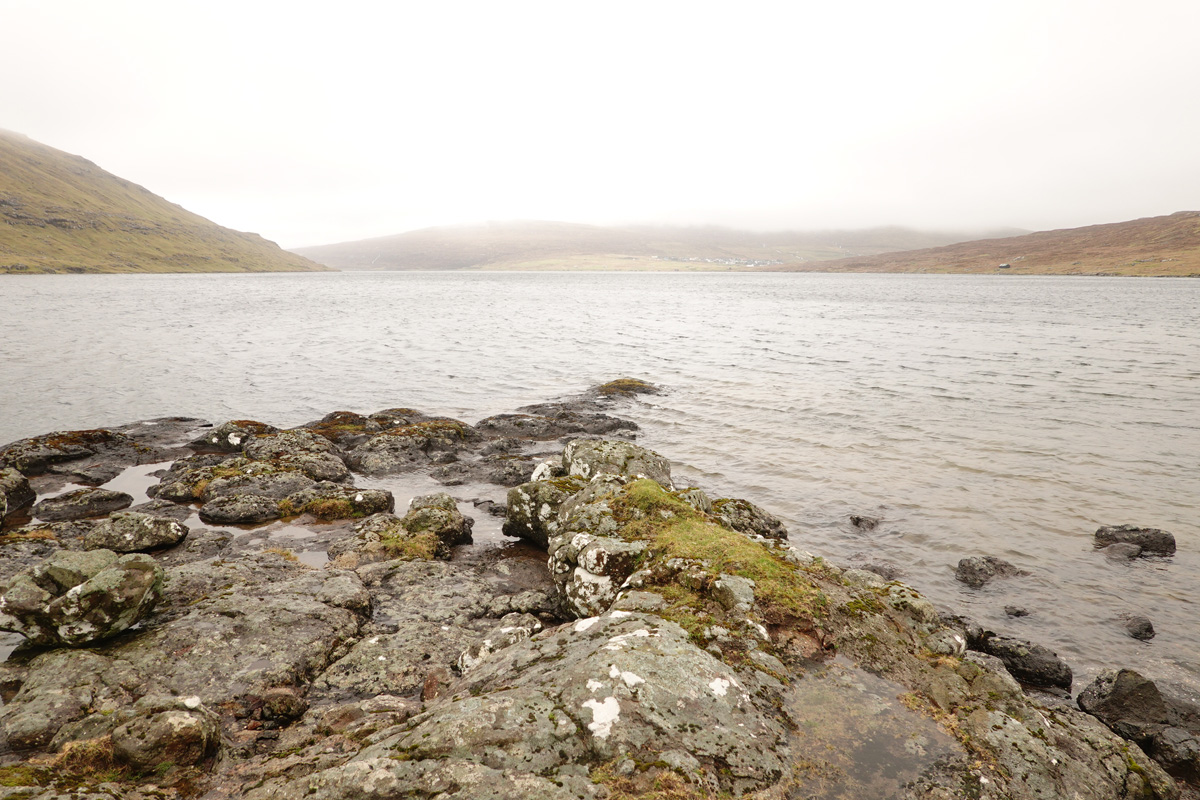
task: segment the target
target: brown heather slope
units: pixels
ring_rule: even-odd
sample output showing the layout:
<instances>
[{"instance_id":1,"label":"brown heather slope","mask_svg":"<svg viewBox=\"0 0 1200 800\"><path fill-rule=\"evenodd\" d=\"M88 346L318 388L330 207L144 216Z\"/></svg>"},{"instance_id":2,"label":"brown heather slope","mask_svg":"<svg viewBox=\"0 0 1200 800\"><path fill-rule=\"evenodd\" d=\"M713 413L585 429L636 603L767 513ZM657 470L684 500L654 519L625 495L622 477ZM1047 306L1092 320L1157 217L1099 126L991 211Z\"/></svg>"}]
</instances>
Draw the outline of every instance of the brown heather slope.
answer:
<instances>
[{"instance_id":1,"label":"brown heather slope","mask_svg":"<svg viewBox=\"0 0 1200 800\"><path fill-rule=\"evenodd\" d=\"M299 253L336 268L350 270L570 270L591 269L698 270L761 270L777 265L798 265L812 261L946 244L976 237L966 234L924 232L894 227L852 231L785 232L759 233L715 227L649 226L605 227L559 222L521 221L472 226L428 228L393 236L295 249Z\"/></svg>"},{"instance_id":2,"label":"brown heather slope","mask_svg":"<svg viewBox=\"0 0 1200 800\"><path fill-rule=\"evenodd\" d=\"M1167 216L1153 217L1124 222L1041 232L1001 239L986 239L921 250L840 259L811 265L788 265L773 268L786 271L975 273L992 274L1054 274L1200 277L1200 212L1184 211Z\"/></svg>"},{"instance_id":3,"label":"brown heather slope","mask_svg":"<svg viewBox=\"0 0 1200 800\"><path fill-rule=\"evenodd\" d=\"M326 269L319 264L289 252L255 234L226 229L169 202L139 186L108 173L85 159L46 146L21 135L0 130L0 274L308 271Z\"/></svg>"}]
</instances>

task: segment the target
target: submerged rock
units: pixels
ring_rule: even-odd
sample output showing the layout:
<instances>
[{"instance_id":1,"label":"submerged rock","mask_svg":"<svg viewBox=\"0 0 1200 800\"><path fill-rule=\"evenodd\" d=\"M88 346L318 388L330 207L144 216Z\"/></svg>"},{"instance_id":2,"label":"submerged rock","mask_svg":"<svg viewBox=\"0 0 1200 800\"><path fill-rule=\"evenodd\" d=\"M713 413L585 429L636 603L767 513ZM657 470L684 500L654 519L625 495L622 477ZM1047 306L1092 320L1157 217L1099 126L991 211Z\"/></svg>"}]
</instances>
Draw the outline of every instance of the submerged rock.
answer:
<instances>
[{"instance_id":1,"label":"submerged rock","mask_svg":"<svg viewBox=\"0 0 1200 800\"><path fill-rule=\"evenodd\" d=\"M1002 578L1024 576L1029 574L1006 561L992 556L984 557L971 557L960 560L957 566L955 574L956 579L972 588L980 588L995 578Z\"/></svg>"},{"instance_id":2,"label":"submerged rock","mask_svg":"<svg viewBox=\"0 0 1200 800\"><path fill-rule=\"evenodd\" d=\"M140 554L120 556L110 550L94 550L86 552L59 551L41 564L14 577L0 599L0 629L18 632L35 644L55 646L77 646L110 637L129 628L145 617L159 600L163 583L163 572L151 558Z\"/></svg>"},{"instance_id":3,"label":"submerged rock","mask_svg":"<svg viewBox=\"0 0 1200 800\"><path fill-rule=\"evenodd\" d=\"M105 516L112 512L129 507L133 501L132 496L126 493L96 488L83 488L41 501L33 509L33 513L36 518L47 521L66 521Z\"/></svg>"},{"instance_id":4,"label":"submerged rock","mask_svg":"<svg viewBox=\"0 0 1200 800\"><path fill-rule=\"evenodd\" d=\"M1143 553L1166 556L1173 555L1176 549L1176 542L1173 534L1159 529L1143 528L1131 525L1104 526L1097 530L1094 536L1096 545L1100 547L1107 547L1116 543L1132 544L1142 548Z\"/></svg>"}]
</instances>

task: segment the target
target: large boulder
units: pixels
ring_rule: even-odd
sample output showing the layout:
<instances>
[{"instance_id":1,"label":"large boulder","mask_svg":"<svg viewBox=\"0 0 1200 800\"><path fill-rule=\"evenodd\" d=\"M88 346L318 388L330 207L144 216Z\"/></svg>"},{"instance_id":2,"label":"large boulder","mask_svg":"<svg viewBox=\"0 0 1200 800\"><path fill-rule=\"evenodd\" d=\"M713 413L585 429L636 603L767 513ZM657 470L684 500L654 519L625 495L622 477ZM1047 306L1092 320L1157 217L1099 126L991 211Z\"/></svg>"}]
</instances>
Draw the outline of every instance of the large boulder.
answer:
<instances>
[{"instance_id":1,"label":"large boulder","mask_svg":"<svg viewBox=\"0 0 1200 800\"><path fill-rule=\"evenodd\" d=\"M1081 709L1095 716L1117 734L1137 744L1172 774L1190 781L1200 780L1200 706L1165 692L1151 680L1132 670L1105 670L1079 694L1077 702Z\"/></svg>"},{"instance_id":2,"label":"large boulder","mask_svg":"<svg viewBox=\"0 0 1200 800\"><path fill-rule=\"evenodd\" d=\"M113 730L111 736L114 757L119 762L138 770L151 770L165 763L178 766L190 766L199 763L216 751L220 742L220 717L204 706L198 696L176 698L148 696L138 701L133 708L120 714L120 718L131 717Z\"/></svg>"},{"instance_id":3,"label":"large boulder","mask_svg":"<svg viewBox=\"0 0 1200 800\"><path fill-rule=\"evenodd\" d=\"M1069 665L1046 647L1023 640L995 634L989 631L983 633L979 639L971 641L971 648L999 658L1011 674L1020 681L1037 687L1070 690L1073 678L1072 671Z\"/></svg>"},{"instance_id":4,"label":"large boulder","mask_svg":"<svg viewBox=\"0 0 1200 800\"><path fill-rule=\"evenodd\" d=\"M36 518L47 521L66 521L105 516L112 512L129 507L133 501L132 496L126 493L97 488L83 488L43 500L33 507L33 513Z\"/></svg>"},{"instance_id":5,"label":"large boulder","mask_svg":"<svg viewBox=\"0 0 1200 800\"><path fill-rule=\"evenodd\" d=\"M150 612L159 599L163 584L163 571L150 557L139 554L120 556L110 550L94 550L86 552L60 551L41 564L14 577L0 599L0 629L18 632L35 644L55 646L76 646L107 638L130 628Z\"/></svg>"},{"instance_id":6,"label":"large boulder","mask_svg":"<svg viewBox=\"0 0 1200 800\"><path fill-rule=\"evenodd\" d=\"M188 535L188 528L174 519L131 511L112 513L108 518L96 524L84 537L84 545L88 550L105 549L122 553L151 551L176 545Z\"/></svg>"},{"instance_id":7,"label":"large boulder","mask_svg":"<svg viewBox=\"0 0 1200 800\"><path fill-rule=\"evenodd\" d=\"M654 452L628 442L617 440L598 440L582 439L569 443L563 453L563 465L567 473L589 479L601 474L609 474L632 478L646 478L654 481L669 489L672 485L669 460Z\"/></svg>"},{"instance_id":8,"label":"large boulder","mask_svg":"<svg viewBox=\"0 0 1200 800\"><path fill-rule=\"evenodd\" d=\"M1106 526L1098 529L1094 536L1096 546L1103 548L1118 543L1134 544L1142 548L1144 554L1168 556L1176 552L1176 542L1173 534L1159 529L1139 527L1127 524L1116 526Z\"/></svg>"},{"instance_id":9,"label":"large boulder","mask_svg":"<svg viewBox=\"0 0 1200 800\"><path fill-rule=\"evenodd\" d=\"M34 503L36 495L24 475L14 468L4 466L0 471L0 521L21 509Z\"/></svg>"}]
</instances>

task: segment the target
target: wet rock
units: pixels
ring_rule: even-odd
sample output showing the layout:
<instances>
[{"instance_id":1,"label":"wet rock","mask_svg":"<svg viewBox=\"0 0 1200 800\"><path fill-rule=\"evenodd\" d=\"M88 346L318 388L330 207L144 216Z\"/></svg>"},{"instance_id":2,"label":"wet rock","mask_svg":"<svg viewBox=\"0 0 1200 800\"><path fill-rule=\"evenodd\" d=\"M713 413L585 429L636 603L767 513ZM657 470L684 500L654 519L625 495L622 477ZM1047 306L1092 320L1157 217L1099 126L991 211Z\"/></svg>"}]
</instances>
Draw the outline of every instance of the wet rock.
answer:
<instances>
[{"instance_id":1,"label":"wet rock","mask_svg":"<svg viewBox=\"0 0 1200 800\"><path fill-rule=\"evenodd\" d=\"M133 498L129 494L96 488L83 488L41 501L33 509L34 516L44 521L65 521L105 516L111 512L126 508L132 504Z\"/></svg>"},{"instance_id":2,"label":"wet rock","mask_svg":"<svg viewBox=\"0 0 1200 800\"><path fill-rule=\"evenodd\" d=\"M146 616L159 600L163 584L163 571L152 559L140 554L120 556L109 550L95 550L87 552L59 551L41 564L15 576L0 599L0 629L18 632L35 644L55 646L75 646L107 638L127 629Z\"/></svg>"},{"instance_id":3,"label":"wet rock","mask_svg":"<svg viewBox=\"0 0 1200 800\"><path fill-rule=\"evenodd\" d=\"M205 433L190 443L192 447L205 450L214 450L222 452L239 452L248 441L257 436L276 433L280 430L273 426L253 420L231 420Z\"/></svg>"},{"instance_id":4,"label":"wet rock","mask_svg":"<svg viewBox=\"0 0 1200 800\"><path fill-rule=\"evenodd\" d=\"M853 526L861 530L868 531L874 530L880 522L878 518L862 515L850 515L850 521Z\"/></svg>"},{"instance_id":5,"label":"wet rock","mask_svg":"<svg viewBox=\"0 0 1200 800\"><path fill-rule=\"evenodd\" d=\"M1130 543L1141 547L1145 554L1169 556L1175 554L1176 544L1174 536L1170 533L1159 529L1143 528L1131 525L1100 527L1095 534L1095 544L1100 547L1106 547L1115 543Z\"/></svg>"},{"instance_id":6,"label":"wet rock","mask_svg":"<svg viewBox=\"0 0 1200 800\"><path fill-rule=\"evenodd\" d=\"M526 413L502 414L489 417L477 423L476 427L480 432L490 435L527 440L543 441L581 434L602 435L637 428L632 423L605 414L555 407L545 414Z\"/></svg>"},{"instance_id":7,"label":"wet rock","mask_svg":"<svg viewBox=\"0 0 1200 800\"><path fill-rule=\"evenodd\" d=\"M670 462L658 454L628 442L616 440L576 440L567 445L563 453L563 464L568 474L588 479L600 474L609 474L633 478L647 478L671 489Z\"/></svg>"},{"instance_id":8,"label":"wet rock","mask_svg":"<svg viewBox=\"0 0 1200 800\"><path fill-rule=\"evenodd\" d=\"M36 499L36 495L24 475L14 468L6 467L0 469L0 521L19 510L33 504Z\"/></svg>"},{"instance_id":9,"label":"wet rock","mask_svg":"<svg viewBox=\"0 0 1200 800\"><path fill-rule=\"evenodd\" d=\"M188 766L198 764L217 750L220 739L220 719L213 711L203 706L198 696L176 699L157 699L145 698L136 704L132 712L133 718L112 730L111 738L115 760L140 770L150 770L166 762L179 766Z\"/></svg>"},{"instance_id":10,"label":"wet rock","mask_svg":"<svg viewBox=\"0 0 1200 800\"><path fill-rule=\"evenodd\" d=\"M432 464L447 463L456 460L459 452L470 447L480 439L479 434L470 426L457 420L434 419L389 429L371 437L348 452L347 461L355 470L372 475L382 475L409 471Z\"/></svg>"},{"instance_id":11,"label":"wet rock","mask_svg":"<svg viewBox=\"0 0 1200 800\"><path fill-rule=\"evenodd\" d=\"M401 518L389 513L381 513L370 516L354 525L354 536L341 539L329 544L328 553L331 564L342 569L354 569L365 564L395 560L432 559L438 556L439 539L431 533L413 533L406 528ZM444 549L440 557L449 558L449 549Z\"/></svg>"},{"instance_id":12,"label":"wet rock","mask_svg":"<svg viewBox=\"0 0 1200 800\"><path fill-rule=\"evenodd\" d=\"M1004 610L1007 616L1017 618L1029 616L1031 612L1026 607L1014 606L1010 605L1005 607Z\"/></svg>"},{"instance_id":13,"label":"wet rock","mask_svg":"<svg viewBox=\"0 0 1200 800\"><path fill-rule=\"evenodd\" d=\"M279 501L269 497L244 494L217 497L203 505L199 511L199 518L206 523L219 525L232 524L255 524L277 519L282 516L279 506Z\"/></svg>"},{"instance_id":14,"label":"wet rock","mask_svg":"<svg viewBox=\"0 0 1200 800\"><path fill-rule=\"evenodd\" d=\"M1136 544L1129 542L1117 542L1101 549L1101 551L1109 561L1120 562L1126 562L1138 558L1143 552L1142 547Z\"/></svg>"},{"instance_id":15,"label":"wet rock","mask_svg":"<svg viewBox=\"0 0 1200 800\"><path fill-rule=\"evenodd\" d=\"M144 552L176 545L188 535L188 527L171 519L135 512L114 512L109 518L96 524L83 540L86 549L106 549L121 553Z\"/></svg>"},{"instance_id":16,"label":"wet rock","mask_svg":"<svg viewBox=\"0 0 1200 800\"><path fill-rule=\"evenodd\" d=\"M955 574L956 579L972 588L980 588L995 578L1002 578L1022 576L1029 574L1006 561L992 556L965 558L959 561Z\"/></svg>"},{"instance_id":17,"label":"wet rock","mask_svg":"<svg viewBox=\"0 0 1200 800\"><path fill-rule=\"evenodd\" d=\"M890 562L876 561L870 561L856 564L858 569L876 574L885 581L893 581L898 580L904 577L904 573L902 569L895 564Z\"/></svg>"},{"instance_id":18,"label":"wet rock","mask_svg":"<svg viewBox=\"0 0 1200 800\"><path fill-rule=\"evenodd\" d=\"M978 642L972 642L972 648L999 658L1013 676L1024 683L1039 687L1069 690L1072 683L1072 669L1053 652L1043 646L1014 638L985 632Z\"/></svg>"},{"instance_id":19,"label":"wet rock","mask_svg":"<svg viewBox=\"0 0 1200 800\"><path fill-rule=\"evenodd\" d=\"M130 507L127 511L140 513L155 517L170 519L184 524L193 513L190 508L165 500L152 500L145 503Z\"/></svg>"},{"instance_id":20,"label":"wet rock","mask_svg":"<svg viewBox=\"0 0 1200 800\"><path fill-rule=\"evenodd\" d=\"M526 613L511 613L502 617L499 623L459 656L455 666L461 674L477 666L493 654L507 647L529 638L542 630L543 624L535 617Z\"/></svg>"},{"instance_id":21,"label":"wet rock","mask_svg":"<svg viewBox=\"0 0 1200 800\"><path fill-rule=\"evenodd\" d=\"M743 499L720 499L713 502L713 514L721 524L730 529L752 536L760 536L770 539L788 539L788 531L780 520L755 504Z\"/></svg>"},{"instance_id":22,"label":"wet rock","mask_svg":"<svg viewBox=\"0 0 1200 800\"><path fill-rule=\"evenodd\" d=\"M559 530L558 511L561 505L585 486L587 482L578 476L533 481L510 489L507 496L506 515L503 532L507 536L525 539L543 548L548 546L549 538Z\"/></svg>"},{"instance_id":23,"label":"wet rock","mask_svg":"<svg viewBox=\"0 0 1200 800\"><path fill-rule=\"evenodd\" d=\"M258 461L265 461L282 468L293 467L316 481L344 482L350 479L350 473L338 448L327 439L308 430L288 430L254 437L245 443L242 449L247 458Z\"/></svg>"},{"instance_id":24,"label":"wet rock","mask_svg":"<svg viewBox=\"0 0 1200 800\"><path fill-rule=\"evenodd\" d=\"M1153 638L1156 634L1152 623L1150 619L1142 615L1130 614L1126 614L1121 617L1123 627L1128 635L1138 640L1147 641Z\"/></svg>"},{"instance_id":25,"label":"wet rock","mask_svg":"<svg viewBox=\"0 0 1200 800\"><path fill-rule=\"evenodd\" d=\"M457 461L437 467L430 471L430 476L444 485L460 485L464 483L488 483L504 486L515 486L528 481L535 467L534 458L517 455L495 454L468 461Z\"/></svg>"},{"instance_id":26,"label":"wet rock","mask_svg":"<svg viewBox=\"0 0 1200 800\"><path fill-rule=\"evenodd\" d=\"M1151 680L1132 670L1118 670L1105 670L1079 694L1077 702L1081 709L1095 716L1118 735L1136 743L1171 773L1193 782L1200 777L1200 706L1164 692Z\"/></svg>"},{"instance_id":27,"label":"wet rock","mask_svg":"<svg viewBox=\"0 0 1200 800\"><path fill-rule=\"evenodd\" d=\"M957 631L950 629L942 629L928 636L924 642L926 649L935 654L962 657L966 651L967 642L964 636Z\"/></svg>"},{"instance_id":28,"label":"wet rock","mask_svg":"<svg viewBox=\"0 0 1200 800\"><path fill-rule=\"evenodd\" d=\"M394 508L394 499L390 491L370 489L358 489L330 482L322 482L290 495L279 504L280 513L285 516L307 513L323 520L359 518L379 513L390 513Z\"/></svg>"}]
</instances>

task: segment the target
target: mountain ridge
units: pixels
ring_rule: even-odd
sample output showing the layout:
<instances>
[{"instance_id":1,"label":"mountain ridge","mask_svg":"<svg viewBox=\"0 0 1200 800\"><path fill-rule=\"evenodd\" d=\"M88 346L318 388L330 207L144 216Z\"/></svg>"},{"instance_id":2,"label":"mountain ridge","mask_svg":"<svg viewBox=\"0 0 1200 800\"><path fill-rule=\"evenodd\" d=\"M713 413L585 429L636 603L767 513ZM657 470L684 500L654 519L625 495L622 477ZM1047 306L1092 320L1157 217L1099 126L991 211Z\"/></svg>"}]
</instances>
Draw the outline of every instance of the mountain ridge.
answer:
<instances>
[{"instance_id":1,"label":"mountain ridge","mask_svg":"<svg viewBox=\"0 0 1200 800\"><path fill-rule=\"evenodd\" d=\"M166 200L136 184L107 172L86 158L52 148L23 135L0 129L0 274L63 273L316 271L328 268L290 252L256 234L227 229Z\"/></svg>"}]
</instances>

